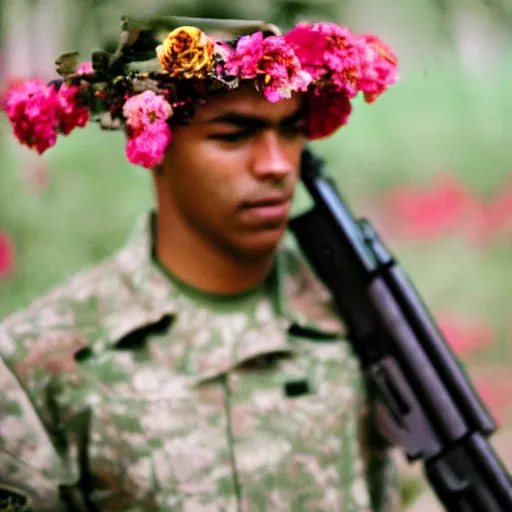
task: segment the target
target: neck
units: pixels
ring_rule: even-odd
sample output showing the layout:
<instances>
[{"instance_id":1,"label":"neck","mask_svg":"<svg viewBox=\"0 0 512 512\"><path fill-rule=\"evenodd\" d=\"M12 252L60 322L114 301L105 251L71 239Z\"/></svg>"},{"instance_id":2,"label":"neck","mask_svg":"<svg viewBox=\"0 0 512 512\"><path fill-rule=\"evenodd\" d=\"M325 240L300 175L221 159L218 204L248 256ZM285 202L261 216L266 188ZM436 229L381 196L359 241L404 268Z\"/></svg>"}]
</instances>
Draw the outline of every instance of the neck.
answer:
<instances>
[{"instance_id":1,"label":"neck","mask_svg":"<svg viewBox=\"0 0 512 512\"><path fill-rule=\"evenodd\" d=\"M244 258L234 252L222 247L198 233L185 228L175 216L166 216L164 212L160 211L156 217L156 253L160 263L187 284L208 293L227 294L241 293L255 288L263 282L269 273L274 259L274 253L263 255L257 258Z\"/></svg>"}]
</instances>

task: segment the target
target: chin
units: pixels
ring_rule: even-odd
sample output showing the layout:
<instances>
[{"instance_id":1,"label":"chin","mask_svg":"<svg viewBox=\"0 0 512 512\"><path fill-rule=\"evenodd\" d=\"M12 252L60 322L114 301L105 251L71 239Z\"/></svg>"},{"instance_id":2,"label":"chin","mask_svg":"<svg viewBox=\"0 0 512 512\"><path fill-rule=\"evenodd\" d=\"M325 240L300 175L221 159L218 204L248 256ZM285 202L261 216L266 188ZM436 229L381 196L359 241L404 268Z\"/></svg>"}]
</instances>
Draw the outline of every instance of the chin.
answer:
<instances>
[{"instance_id":1,"label":"chin","mask_svg":"<svg viewBox=\"0 0 512 512\"><path fill-rule=\"evenodd\" d=\"M262 230L256 232L248 233L241 239L237 240L236 247L236 251L239 256L249 261L255 261L270 257L276 250L285 233L286 227L281 225L275 228Z\"/></svg>"}]
</instances>

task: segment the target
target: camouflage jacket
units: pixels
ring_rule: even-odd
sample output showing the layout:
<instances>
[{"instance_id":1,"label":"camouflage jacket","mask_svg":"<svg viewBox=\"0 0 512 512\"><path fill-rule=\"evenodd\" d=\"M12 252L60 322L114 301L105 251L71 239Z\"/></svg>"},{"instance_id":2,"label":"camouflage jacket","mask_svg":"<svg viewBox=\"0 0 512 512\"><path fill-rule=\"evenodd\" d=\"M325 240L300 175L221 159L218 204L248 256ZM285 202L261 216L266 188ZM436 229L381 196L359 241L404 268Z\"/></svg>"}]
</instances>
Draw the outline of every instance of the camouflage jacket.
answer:
<instances>
[{"instance_id":1,"label":"camouflage jacket","mask_svg":"<svg viewBox=\"0 0 512 512\"><path fill-rule=\"evenodd\" d=\"M147 221L124 248L100 264L81 273L32 304L28 309L10 316L0 325L0 510L61 511L273 511L399 511L396 471L392 456L377 434L371 406L356 362L343 335L343 327L330 308L327 293L294 247L283 243L277 252L270 292L258 299L253 315L196 304L177 290L151 257L151 231Z\"/></svg>"}]
</instances>

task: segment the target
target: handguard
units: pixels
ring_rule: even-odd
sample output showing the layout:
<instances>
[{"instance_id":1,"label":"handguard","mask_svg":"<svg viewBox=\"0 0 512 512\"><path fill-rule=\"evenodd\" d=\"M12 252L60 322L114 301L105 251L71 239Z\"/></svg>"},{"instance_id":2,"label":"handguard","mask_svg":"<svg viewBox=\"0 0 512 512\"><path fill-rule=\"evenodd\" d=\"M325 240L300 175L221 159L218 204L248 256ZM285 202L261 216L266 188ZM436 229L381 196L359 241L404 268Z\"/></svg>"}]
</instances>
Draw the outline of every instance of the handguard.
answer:
<instances>
[{"instance_id":1,"label":"handguard","mask_svg":"<svg viewBox=\"0 0 512 512\"><path fill-rule=\"evenodd\" d=\"M301 178L315 204L312 209L290 220L289 226L314 271L329 290L340 314L348 329L348 336L365 374L373 383L384 406L383 432L393 444L402 447L409 461L422 460L427 477L439 500L448 512L512 512L512 480L487 439L495 430L494 422L412 283L366 219L356 220L344 203L333 182L323 174L323 162L306 149L302 159Z\"/></svg>"}]
</instances>

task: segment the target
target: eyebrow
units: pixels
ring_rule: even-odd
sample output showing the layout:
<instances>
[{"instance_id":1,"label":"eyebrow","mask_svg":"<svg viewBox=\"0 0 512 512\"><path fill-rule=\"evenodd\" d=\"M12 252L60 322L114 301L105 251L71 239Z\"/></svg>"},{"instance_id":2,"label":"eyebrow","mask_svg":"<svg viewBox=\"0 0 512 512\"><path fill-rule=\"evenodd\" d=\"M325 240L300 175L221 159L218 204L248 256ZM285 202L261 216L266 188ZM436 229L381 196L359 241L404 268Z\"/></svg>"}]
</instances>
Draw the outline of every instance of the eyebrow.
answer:
<instances>
[{"instance_id":1,"label":"eyebrow","mask_svg":"<svg viewBox=\"0 0 512 512\"><path fill-rule=\"evenodd\" d=\"M216 124L218 123L231 124L241 128L250 129L261 129L275 126L280 127L293 125L303 119L304 115L304 110L301 106L299 109L287 117L281 120L276 123L262 117L247 114L243 114L235 111L227 112L206 121L205 124Z\"/></svg>"}]
</instances>

